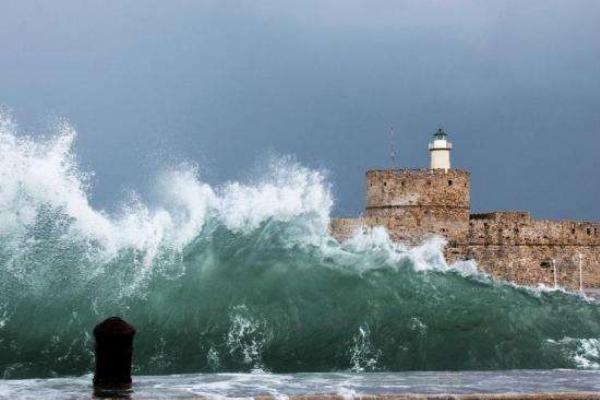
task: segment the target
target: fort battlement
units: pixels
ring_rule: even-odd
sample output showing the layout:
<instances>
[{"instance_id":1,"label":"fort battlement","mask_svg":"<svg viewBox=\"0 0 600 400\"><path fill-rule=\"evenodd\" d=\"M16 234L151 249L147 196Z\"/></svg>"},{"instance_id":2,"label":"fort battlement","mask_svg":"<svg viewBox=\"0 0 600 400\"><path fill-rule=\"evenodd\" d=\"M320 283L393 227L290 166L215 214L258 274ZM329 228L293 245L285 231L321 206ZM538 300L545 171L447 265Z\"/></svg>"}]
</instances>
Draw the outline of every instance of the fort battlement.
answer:
<instances>
[{"instance_id":1,"label":"fort battlement","mask_svg":"<svg viewBox=\"0 0 600 400\"><path fill-rule=\"evenodd\" d=\"M527 223L531 218L529 212L525 211L497 211L495 212L470 214L470 220L474 221L478 220L491 221L520 222Z\"/></svg>"},{"instance_id":2,"label":"fort battlement","mask_svg":"<svg viewBox=\"0 0 600 400\"><path fill-rule=\"evenodd\" d=\"M386 229L392 240L414 245L433 235L444 236L447 240L445 255L449 262L474 259L482 270L501 278L523 284L557 284L575 289L581 284L587 287L600 287L600 223L577 221L534 220L527 211L504 211L470 214L470 171L450 169L449 153L452 148L444 131L437 131L430 145L432 160L430 169L405 169L371 170L366 172L365 214L359 218L333 219L331 226L332 234L340 240L350 237L363 227L381 226Z\"/></svg>"}]
</instances>

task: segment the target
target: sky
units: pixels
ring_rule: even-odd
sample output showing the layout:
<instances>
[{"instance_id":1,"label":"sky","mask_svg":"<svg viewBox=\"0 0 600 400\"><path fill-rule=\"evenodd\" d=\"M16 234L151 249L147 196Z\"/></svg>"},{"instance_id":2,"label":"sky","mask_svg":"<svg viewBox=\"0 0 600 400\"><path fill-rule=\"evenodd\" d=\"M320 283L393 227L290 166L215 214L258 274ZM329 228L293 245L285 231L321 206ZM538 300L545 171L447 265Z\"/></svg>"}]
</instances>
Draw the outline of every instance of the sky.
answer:
<instances>
[{"instance_id":1,"label":"sky","mask_svg":"<svg viewBox=\"0 0 600 400\"><path fill-rule=\"evenodd\" d=\"M368 0L242 1L0 0L0 104L11 109L22 130L37 135L47 132L52 120L65 117L77 130L76 152L83 169L95 172L90 200L99 207L111 209L129 188L147 192L158 170L172 163L197 163L202 178L211 183L247 179L258 163L270 154L292 155L304 166L327 171L336 201L334 216L352 216L362 211L365 170L390 167L389 132L393 126L397 151L396 167L418 168L428 166L427 142L440 125L447 130L454 145L452 166L471 170L472 211L527 210L539 218L600 220L600 1L432 1Z\"/></svg>"}]
</instances>

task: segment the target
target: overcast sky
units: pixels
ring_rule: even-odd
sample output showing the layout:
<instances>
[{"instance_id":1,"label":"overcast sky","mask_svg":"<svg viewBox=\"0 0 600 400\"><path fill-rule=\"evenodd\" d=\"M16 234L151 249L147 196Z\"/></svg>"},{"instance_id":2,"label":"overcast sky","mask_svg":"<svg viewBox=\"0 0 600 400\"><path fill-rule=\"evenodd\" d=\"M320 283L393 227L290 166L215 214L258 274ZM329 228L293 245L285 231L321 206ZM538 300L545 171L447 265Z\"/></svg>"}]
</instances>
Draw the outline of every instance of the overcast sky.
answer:
<instances>
[{"instance_id":1,"label":"overcast sky","mask_svg":"<svg viewBox=\"0 0 600 400\"><path fill-rule=\"evenodd\" d=\"M363 182L365 169L390 167L388 129L395 127L399 167L425 167L428 163L427 141L438 126L446 127L454 144L453 165L472 172L472 208L476 211L507 209L529 210L536 217L600 220L600 1L386 1L374 0L242 1L0 0L0 103L11 108L21 127L32 132L42 132L51 118L66 117L78 130L77 153L84 167L95 172L93 200L99 207L112 208L127 187L145 191L158 169L166 164L188 160L199 163L204 178L213 183L242 178L268 153L295 155L303 165L328 170L336 198L336 215L355 215L363 207Z\"/></svg>"}]
</instances>

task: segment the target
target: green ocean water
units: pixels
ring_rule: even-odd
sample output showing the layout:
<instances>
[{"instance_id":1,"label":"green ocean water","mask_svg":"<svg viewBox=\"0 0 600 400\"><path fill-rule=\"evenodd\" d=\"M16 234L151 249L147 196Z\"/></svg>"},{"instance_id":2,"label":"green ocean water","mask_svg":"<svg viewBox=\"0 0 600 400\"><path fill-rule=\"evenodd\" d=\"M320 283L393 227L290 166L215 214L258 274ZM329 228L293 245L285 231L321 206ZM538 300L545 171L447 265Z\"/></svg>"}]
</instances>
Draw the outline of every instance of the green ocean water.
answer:
<instances>
[{"instance_id":1,"label":"green ocean water","mask_svg":"<svg viewBox=\"0 0 600 400\"><path fill-rule=\"evenodd\" d=\"M52 377L84 374L93 370L92 326L109 316L120 315L138 328L135 343L135 373L144 375L208 372L246 372L256 370L284 373L292 372L594 368L600 367L600 308L582 297L560 291L526 288L498 282L478 273L470 262L447 266L440 251L444 243L435 237L412 249L390 242L382 228L358 233L353 239L341 244L328 235L328 222L333 203L330 185L322 172L310 170L286 158L273 159L263 173L248 182L227 182L214 187L202 182L198 168L174 168L157 175L157 199L141 200L135 196L112 214L94 208L89 202L86 175L80 171L71 149L75 133L65 125L52 138L37 141L20 135L14 121L4 115L0 121L0 378Z\"/></svg>"}]
</instances>

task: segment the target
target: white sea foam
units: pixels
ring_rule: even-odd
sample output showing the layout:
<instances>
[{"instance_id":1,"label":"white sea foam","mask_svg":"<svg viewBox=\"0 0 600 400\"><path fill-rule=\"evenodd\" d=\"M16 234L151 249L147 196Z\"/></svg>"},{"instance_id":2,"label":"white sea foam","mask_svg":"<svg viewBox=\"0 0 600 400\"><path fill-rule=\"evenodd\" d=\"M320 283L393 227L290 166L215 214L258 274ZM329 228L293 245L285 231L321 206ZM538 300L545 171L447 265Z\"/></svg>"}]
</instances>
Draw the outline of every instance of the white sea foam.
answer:
<instances>
[{"instance_id":1,"label":"white sea foam","mask_svg":"<svg viewBox=\"0 0 600 400\"><path fill-rule=\"evenodd\" d=\"M231 315L231 324L227 336L227 347L230 354L239 357L244 364L252 366L253 370L263 373L262 352L268 340L266 332L266 323L253 317L245 305L240 305L233 309Z\"/></svg>"},{"instance_id":2,"label":"white sea foam","mask_svg":"<svg viewBox=\"0 0 600 400\"><path fill-rule=\"evenodd\" d=\"M350 357L351 371L356 372L372 371L376 370L378 361L381 356L381 352L372 345L370 330L368 324L358 327L358 331L353 338L353 344L350 350Z\"/></svg>"},{"instance_id":3,"label":"white sea foam","mask_svg":"<svg viewBox=\"0 0 600 400\"><path fill-rule=\"evenodd\" d=\"M443 254L443 249L447 242L443 237L434 235L427 238L419 245L410 247L405 244L392 241L389 235L383 226L363 226L357 228L353 235L344 241L343 245L354 253L362 253L367 252L381 254L395 265L399 265L403 260L410 259L414 269L418 271L426 271L430 270L445 271L452 269L456 270L464 274L472 274L477 272L475 261L460 261L448 266Z\"/></svg>"},{"instance_id":4,"label":"white sea foam","mask_svg":"<svg viewBox=\"0 0 600 400\"><path fill-rule=\"evenodd\" d=\"M145 252L144 265L150 265L162 247L181 249L199 234L209 215L213 215L230 230L243 233L251 231L267 220L289 221L297 217L305 217L305 226L310 234L322 236L327 229L332 198L322 172L309 170L286 158L274 159L262 177L251 185L232 181L214 189L200 180L197 168L172 169L159 175L157 184L159 196L158 205L151 207L134 194L114 216L94 208L90 203L88 195L88 174L83 173L75 161L72 148L77 133L66 123L61 124L50 138L42 140L21 135L14 120L5 113L0 116L0 175L2 182L0 189L0 234L16 237L36 222L45 206L59 211L70 220L72 233L101 245L104 256L113 257L122 249L131 249Z\"/></svg>"},{"instance_id":5,"label":"white sea foam","mask_svg":"<svg viewBox=\"0 0 600 400\"><path fill-rule=\"evenodd\" d=\"M600 369L600 339L596 338L578 338L564 337L563 339L557 340L548 339L549 344L558 345L564 348L569 354L571 358L575 363L578 368L587 369Z\"/></svg>"},{"instance_id":6,"label":"white sea foam","mask_svg":"<svg viewBox=\"0 0 600 400\"><path fill-rule=\"evenodd\" d=\"M580 344L579 345L578 352L574 358L580 368L591 369L600 369L600 340L596 338L591 338L589 339L579 339Z\"/></svg>"},{"instance_id":7,"label":"white sea foam","mask_svg":"<svg viewBox=\"0 0 600 400\"><path fill-rule=\"evenodd\" d=\"M0 307L0 331L5 326L8 319L8 315L7 311L2 309L2 307ZM0 343L2 342L0 339Z\"/></svg>"},{"instance_id":8,"label":"white sea foam","mask_svg":"<svg viewBox=\"0 0 600 400\"><path fill-rule=\"evenodd\" d=\"M232 373L210 374L189 374L134 377L134 389L133 398L180 399L189 399L201 397L213 400L233 400L252 399L258 396L271 395L283 400L293 396L327 395L336 394L347 400L384 393L402 396L418 393L426 394L487 392L492 393L505 393L507 387L522 393L535 393L544 391L597 392L600 388L600 371L552 370L510 370L504 371L409 372L370 374L340 373L264 374ZM72 378L17 380L0 380L0 399L52 399L57 400L90 399L92 375Z\"/></svg>"}]
</instances>

